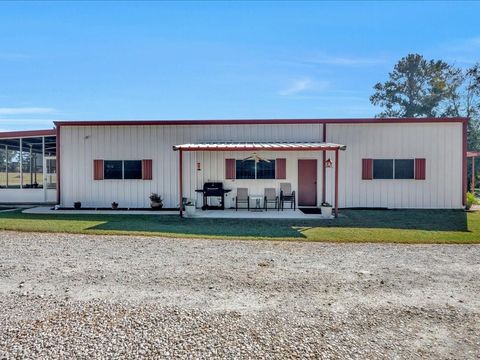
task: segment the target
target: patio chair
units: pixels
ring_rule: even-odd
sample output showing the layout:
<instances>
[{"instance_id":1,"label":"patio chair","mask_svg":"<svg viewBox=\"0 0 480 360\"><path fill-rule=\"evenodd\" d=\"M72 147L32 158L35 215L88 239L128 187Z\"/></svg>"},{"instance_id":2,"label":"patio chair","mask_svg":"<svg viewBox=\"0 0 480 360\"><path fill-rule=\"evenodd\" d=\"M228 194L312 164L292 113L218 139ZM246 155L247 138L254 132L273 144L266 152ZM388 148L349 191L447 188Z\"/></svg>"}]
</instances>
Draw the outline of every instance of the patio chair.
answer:
<instances>
[{"instance_id":1,"label":"patio chair","mask_svg":"<svg viewBox=\"0 0 480 360\"><path fill-rule=\"evenodd\" d=\"M250 199L248 193L248 189L246 188L237 188L236 205L236 211L238 211L238 205L241 204L247 204L247 209L250 210Z\"/></svg>"},{"instance_id":2,"label":"patio chair","mask_svg":"<svg viewBox=\"0 0 480 360\"><path fill-rule=\"evenodd\" d=\"M277 209L278 207L278 195L277 197L275 188L265 188L264 191L264 207L265 211L268 211L268 204L270 203L272 203L276 206L273 208Z\"/></svg>"},{"instance_id":3,"label":"patio chair","mask_svg":"<svg viewBox=\"0 0 480 360\"><path fill-rule=\"evenodd\" d=\"M296 210L296 202L295 191L291 191L291 184L289 183L280 183L280 205L279 209L277 210L280 210L280 206L282 210L283 212L285 202L290 202L291 208L293 207L294 210Z\"/></svg>"}]
</instances>

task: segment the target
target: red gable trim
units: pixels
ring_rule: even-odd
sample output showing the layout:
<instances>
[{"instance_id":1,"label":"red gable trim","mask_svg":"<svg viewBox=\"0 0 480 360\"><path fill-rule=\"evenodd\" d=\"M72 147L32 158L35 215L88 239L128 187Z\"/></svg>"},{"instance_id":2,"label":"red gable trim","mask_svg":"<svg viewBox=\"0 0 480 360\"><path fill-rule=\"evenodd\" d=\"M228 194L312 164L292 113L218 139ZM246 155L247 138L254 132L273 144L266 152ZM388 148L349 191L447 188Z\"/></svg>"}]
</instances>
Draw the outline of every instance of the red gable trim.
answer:
<instances>
[{"instance_id":1,"label":"red gable trim","mask_svg":"<svg viewBox=\"0 0 480 360\"><path fill-rule=\"evenodd\" d=\"M48 129L46 130L34 130L20 131L4 132L0 132L0 138L13 138L26 137L47 136L52 136L56 135L56 130L54 129Z\"/></svg>"},{"instance_id":2,"label":"red gable trim","mask_svg":"<svg viewBox=\"0 0 480 360\"><path fill-rule=\"evenodd\" d=\"M457 117L449 118L363 118L341 119L249 119L227 120L136 120L114 121L110 120L106 121L55 121L55 126L137 126L160 125L231 125L288 124L354 124L377 123L466 123L469 118Z\"/></svg>"}]
</instances>

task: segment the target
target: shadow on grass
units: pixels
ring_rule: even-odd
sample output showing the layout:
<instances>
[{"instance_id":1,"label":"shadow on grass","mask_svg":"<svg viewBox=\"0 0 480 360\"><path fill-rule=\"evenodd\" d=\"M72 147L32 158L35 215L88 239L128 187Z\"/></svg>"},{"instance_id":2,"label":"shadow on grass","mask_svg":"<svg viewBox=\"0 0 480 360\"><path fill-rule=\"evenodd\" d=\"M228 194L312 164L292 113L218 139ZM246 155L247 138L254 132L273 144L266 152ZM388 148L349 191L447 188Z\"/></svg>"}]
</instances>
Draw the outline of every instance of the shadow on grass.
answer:
<instances>
[{"instance_id":1,"label":"shadow on grass","mask_svg":"<svg viewBox=\"0 0 480 360\"><path fill-rule=\"evenodd\" d=\"M119 215L87 214L83 215L71 214L24 214L19 211L0 213L0 220L3 229L18 229L25 225L26 230L62 231L73 232L99 231L134 232L147 232L171 234L240 237L301 238L307 237L303 233L306 229L327 227L336 228L364 228L409 229L432 231L468 231L466 212L453 210L342 210L340 218L331 220L303 219L222 219L200 218L181 218L176 215Z\"/></svg>"}]
</instances>

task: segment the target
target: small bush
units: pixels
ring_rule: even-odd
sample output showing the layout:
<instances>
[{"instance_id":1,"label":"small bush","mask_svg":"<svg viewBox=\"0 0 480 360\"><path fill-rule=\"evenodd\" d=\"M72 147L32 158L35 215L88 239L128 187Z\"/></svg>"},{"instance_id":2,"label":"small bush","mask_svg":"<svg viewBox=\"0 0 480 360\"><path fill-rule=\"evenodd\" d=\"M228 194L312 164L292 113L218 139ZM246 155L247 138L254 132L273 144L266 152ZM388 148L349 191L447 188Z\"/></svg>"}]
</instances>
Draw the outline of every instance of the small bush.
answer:
<instances>
[{"instance_id":1,"label":"small bush","mask_svg":"<svg viewBox=\"0 0 480 360\"><path fill-rule=\"evenodd\" d=\"M479 203L474 194L470 192L467 192L466 197L466 210L470 210L472 206L477 204Z\"/></svg>"}]
</instances>

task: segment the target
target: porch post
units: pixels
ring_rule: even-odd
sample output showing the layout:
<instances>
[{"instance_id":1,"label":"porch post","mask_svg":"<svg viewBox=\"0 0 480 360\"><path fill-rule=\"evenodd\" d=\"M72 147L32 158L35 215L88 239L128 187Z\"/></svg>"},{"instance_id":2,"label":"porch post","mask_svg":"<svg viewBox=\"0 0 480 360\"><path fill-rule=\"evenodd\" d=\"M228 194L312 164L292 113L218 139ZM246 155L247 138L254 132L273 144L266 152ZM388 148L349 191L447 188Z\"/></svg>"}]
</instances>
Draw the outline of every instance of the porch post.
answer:
<instances>
[{"instance_id":1,"label":"porch post","mask_svg":"<svg viewBox=\"0 0 480 360\"><path fill-rule=\"evenodd\" d=\"M335 217L338 217L338 191L339 187L338 183L339 163L339 151L337 148L335 151L335 196Z\"/></svg>"},{"instance_id":2,"label":"porch post","mask_svg":"<svg viewBox=\"0 0 480 360\"><path fill-rule=\"evenodd\" d=\"M475 194L475 156L472 156L472 171L471 186L471 190L472 194Z\"/></svg>"},{"instance_id":3,"label":"porch post","mask_svg":"<svg viewBox=\"0 0 480 360\"><path fill-rule=\"evenodd\" d=\"M183 156L182 149L180 149L179 152L179 209L180 207L179 213L182 218L183 216Z\"/></svg>"}]
</instances>

